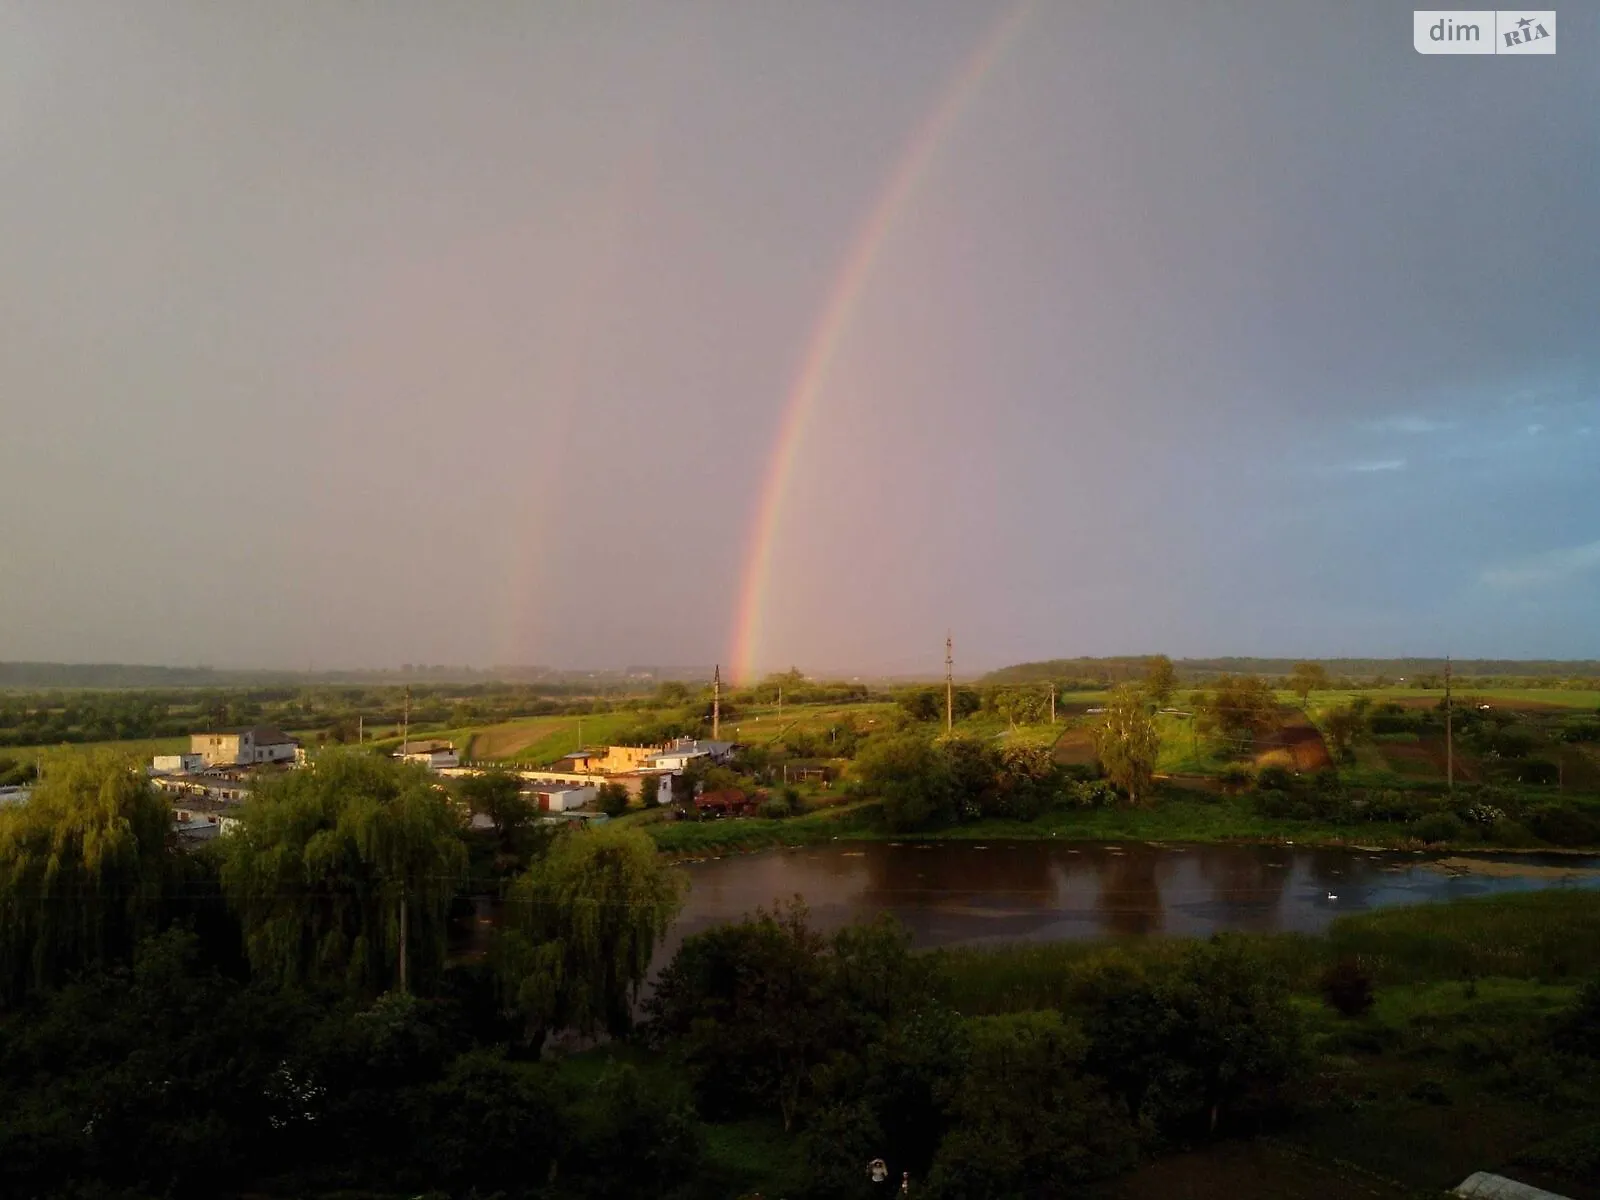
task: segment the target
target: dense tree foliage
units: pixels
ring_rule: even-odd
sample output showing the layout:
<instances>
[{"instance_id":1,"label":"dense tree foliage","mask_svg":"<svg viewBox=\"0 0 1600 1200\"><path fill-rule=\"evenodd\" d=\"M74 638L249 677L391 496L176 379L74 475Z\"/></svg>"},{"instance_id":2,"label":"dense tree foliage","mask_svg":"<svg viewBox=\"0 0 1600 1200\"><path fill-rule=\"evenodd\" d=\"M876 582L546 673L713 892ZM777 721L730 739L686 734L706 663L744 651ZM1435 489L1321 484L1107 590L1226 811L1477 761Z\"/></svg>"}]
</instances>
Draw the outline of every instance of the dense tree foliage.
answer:
<instances>
[{"instance_id":1,"label":"dense tree foliage","mask_svg":"<svg viewBox=\"0 0 1600 1200\"><path fill-rule=\"evenodd\" d=\"M1196 692L1193 701L1200 732L1208 736L1219 737L1234 747L1247 748L1276 725L1277 703L1270 684L1260 676L1235 676L1226 674L1218 677L1210 689Z\"/></svg>"},{"instance_id":2,"label":"dense tree foliage","mask_svg":"<svg viewBox=\"0 0 1600 1200\"><path fill-rule=\"evenodd\" d=\"M227 841L221 882L238 916L253 970L287 985L333 985L363 996L437 977L444 961L446 913L467 869L460 811L423 768L369 755L337 753L322 756L312 770L290 772L260 783L245 807L241 830Z\"/></svg>"},{"instance_id":3,"label":"dense tree foliage","mask_svg":"<svg viewBox=\"0 0 1600 1200\"><path fill-rule=\"evenodd\" d=\"M863 789L882 800L885 822L890 830L899 831L936 827L954 820L956 812L949 762L924 735L908 733L872 738L856 757L856 772Z\"/></svg>"},{"instance_id":4,"label":"dense tree foliage","mask_svg":"<svg viewBox=\"0 0 1600 1200\"><path fill-rule=\"evenodd\" d=\"M648 836L638 831L604 826L565 834L508 891L505 926L493 952L507 1005L525 1024L531 1041L538 1046L548 1030L571 1027L586 1033L626 1031L632 1024L632 1007L656 946L680 908L687 883L680 872L662 862Z\"/></svg>"},{"instance_id":5,"label":"dense tree foliage","mask_svg":"<svg viewBox=\"0 0 1600 1200\"><path fill-rule=\"evenodd\" d=\"M1303 705L1311 692L1327 688L1329 681L1327 672L1321 664L1313 662L1298 662L1294 667L1288 679L1288 689L1299 696Z\"/></svg>"},{"instance_id":6,"label":"dense tree foliage","mask_svg":"<svg viewBox=\"0 0 1600 1200\"><path fill-rule=\"evenodd\" d=\"M1215 1133L1220 1123L1252 1105L1268 1104L1275 1089L1302 1070L1306 1053L1300 1019L1293 1008L1286 980L1235 938L1220 938L1191 947L1171 976L1153 981L1137 969L1111 961L1081 982L1079 996L1091 1045L1088 1065L1107 1080L1136 1119L1173 1131L1199 1127Z\"/></svg>"},{"instance_id":7,"label":"dense tree foliage","mask_svg":"<svg viewBox=\"0 0 1600 1200\"><path fill-rule=\"evenodd\" d=\"M1153 703L1158 707L1164 707L1169 703L1176 688L1177 681L1176 672L1171 659L1163 654L1150 656L1142 685L1145 692Z\"/></svg>"},{"instance_id":8,"label":"dense tree foliage","mask_svg":"<svg viewBox=\"0 0 1600 1200\"><path fill-rule=\"evenodd\" d=\"M1106 706L1104 718L1096 730L1095 742L1098 758L1108 778L1127 793L1131 804L1137 805L1147 796L1153 779L1159 748L1159 739L1143 690L1129 685L1122 685L1114 691Z\"/></svg>"},{"instance_id":9,"label":"dense tree foliage","mask_svg":"<svg viewBox=\"0 0 1600 1200\"><path fill-rule=\"evenodd\" d=\"M159 928L166 889L174 873L169 851L171 817L168 806L130 764L109 754L67 759L50 772L25 805L0 808L0 1004L63 980L76 971L128 961L141 938Z\"/></svg>"},{"instance_id":10,"label":"dense tree foliage","mask_svg":"<svg viewBox=\"0 0 1600 1200\"><path fill-rule=\"evenodd\" d=\"M946 715L946 694L944 688L921 687L902 691L896 698L900 707L912 720L924 722L943 722ZM966 687L953 688L949 698L952 718L957 722L981 710L984 698L977 690Z\"/></svg>"},{"instance_id":11,"label":"dense tree foliage","mask_svg":"<svg viewBox=\"0 0 1600 1200\"><path fill-rule=\"evenodd\" d=\"M840 1055L859 1054L912 1011L927 1003L932 979L927 962L911 956L903 931L891 923L850 927L827 940L808 926L806 909L799 902L688 938L646 1002L651 1038L680 1054L703 1111L727 1116L757 1106L779 1114L790 1129L815 1092L820 1066Z\"/></svg>"},{"instance_id":12,"label":"dense tree foliage","mask_svg":"<svg viewBox=\"0 0 1600 1200\"><path fill-rule=\"evenodd\" d=\"M930 1179L930 1192L949 1199L1060 1195L1069 1186L1127 1169L1138 1157L1138 1131L1121 1104L1087 1068L1090 1040L1057 1012L1044 1011L980 1018L970 1022L965 1070L951 1093L949 1132L941 1142Z\"/></svg>"}]
</instances>

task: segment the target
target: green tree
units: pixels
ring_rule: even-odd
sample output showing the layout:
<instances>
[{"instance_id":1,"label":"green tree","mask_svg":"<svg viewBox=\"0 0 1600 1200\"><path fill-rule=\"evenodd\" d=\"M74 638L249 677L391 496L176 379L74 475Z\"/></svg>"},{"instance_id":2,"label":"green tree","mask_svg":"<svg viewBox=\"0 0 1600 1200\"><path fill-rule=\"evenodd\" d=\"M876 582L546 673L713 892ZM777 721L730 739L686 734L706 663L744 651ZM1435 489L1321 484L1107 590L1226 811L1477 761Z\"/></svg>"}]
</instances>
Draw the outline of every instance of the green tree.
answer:
<instances>
[{"instance_id":1,"label":"green tree","mask_svg":"<svg viewBox=\"0 0 1600 1200\"><path fill-rule=\"evenodd\" d=\"M619 817L625 813L629 806L629 795L625 786L619 783L609 782L601 785L598 790L597 798L601 811L611 818Z\"/></svg>"},{"instance_id":2,"label":"green tree","mask_svg":"<svg viewBox=\"0 0 1600 1200\"><path fill-rule=\"evenodd\" d=\"M856 772L864 791L881 799L885 822L892 831L906 831L949 823L955 815L949 767L946 760L926 737L915 733L903 733L870 738L855 759Z\"/></svg>"},{"instance_id":3,"label":"green tree","mask_svg":"<svg viewBox=\"0 0 1600 1200\"><path fill-rule=\"evenodd\" d=\"M1281 972L1238 938L1223 937L1191 947L1174 973L1157 983L1146 979L1138 970L1114 964L1103 968L1080 986L1079 1000L1092 1046L1088 1064L1122 1094L1132 1115L1168 1128L1205 1128L1214 1133L1229 1115L1248 1102L1269 1106L1277 1088L1302 1070L1306 1061L1304 1027Z\"/></svg>"},{"instance_id":4,"label":"green tree","mask_svg":"<svg viewBox=\"0 0 1600 1200\"><path fill-rule=\"evenodd\" d=\"M1159 738L1143 691L1131 685L1120 685L1112 694L1103 720L1095 732L1096 751L1107 776L1116 786L1127 792L1131 804L1138 805L1152 783L1159 750Z\"/></svg>"},{"instance_id":5,"label":"green tree","mask_svg":"<svg viewBox=\"0 0 1600 1200\"><path fill-rule=\"evenodd\" d=\"M1225 674L1217 678L1211 690L1196 693L1197 722L1200 732L1208 736L1219 735L1241 746L1247 746L1273 728L1276 719L1277 705L1271 686L1259 676L1236 676Z\"/></svg>"},{"instance_id":6,"label":"green tree","mask_svg":"<svg viewBox=\"0 0 1600 1200\"><path fill-rule=\"evenodd\" d=\"M956 815L962 819L970 820L997 813L999 805L998 780L1000 769L1000 754L992 740L958 734L940 738L936 744L944 762Z\"/></svg>"},{"instance_id":7,"label":"green tree","mask_svg":"<svg viewBox=\"0 0 1600 1200\"><path fill-rule=\"evenodd\" d=\"M1295 664L1288 681L1290 690L1300 697L1303 706L1312 691L1326 689L1328 685L1327 673L1321 664L1313 662L1302 662Z\"/></svg>"},{"instance_id":8,"label":"green tree","mask_svg":"<svg viewBox=\"0 0 1600 1200\"><path fill-rule=\"evenodd\" d=\"M945 710L944 696L942 691L937 692L931 688L918 688L901 693L897 700L900 706L912 720L924 722L942 721Z\"/></svg>"},{"instance_id":9,"label":"green tree","mask_svg":"<svg viewBox=\"0 0 1600 1200\"><path fill-rule=\"evenodd\" d=\"M679 681L665 681L657 687L657 700L666 705L680 705L686 702L690 697L690 690L685 684Z\"/></svg>"},{"instance_id":10,"label":"green tree","mask_svg":"<svg viewBox=\"0 0 1600 1200\"><path fill-rule=\"evenodd\" d=\"M283 983L332 983L361 996L435 980L443 966L447 909L467 871L461 816L446 793L423 768L369 755L335 751L320 757L314 769L292 772L261 782L246 805L240 831L226 840L222 877L223 889L243 928L246 950L255 971Z\"/></svg>"},{"instance_id":11,"label":"green tree","mask_svg":"<svg viewBox=\"0 0 1600 1200\"><path fill-rule=\"evenodd\" d=\"M996 774L997 810L999 815L1032 821L1060 795L1061 774L1049 747L1036 744L1007 745L1000 753L998 770Z\"/></svg>"},{"instance_id":12,"label":"green tree","mask_svg":"<svg viewBox=\"0 0 1600 1200\"><path fill-rule=\"evenodd\" d=\"M169 849L171 809L128 761L108 755L64 757L52 767L24 805L0 808L0 1001L11 1002L30 992L52 986L75 972L130 961L141 938L156 931L160 921L164 887L174 866Z\"/></svg>"},{"instance_id":13,"label":"green tree","mask_svg":"<svg viewBox=\"0 0 1600 1200\"><path fill-rule=\"evenodd\" d=\"M496 769L462 777L456 784L456 792L471 814L488 818L507 853L513 851L519 839L538 819L538 811L523 790L522 777L503 769Z\"/></svg>"},{"instance_id":14,"label":"green tree","mask_svg":"<svg viewBox=\"0 0 1600 1200\"><path fill-rule=\"evenodd\" d=\"M641 780L640 797L643 807L647 809L659 807L660 779L655 775L645 775Z\"/></svg>"},{"instance_id":15,"label":"green tree","mask_svg":"<svg viewBox=\"0 0 1600 1200\"><path fill-rule=\"evenodd\" d=\"M646 1004L652 1041L673 1043L682 1059L702 1112L715 1119L756 1107L778 1112L789 1129L812 1082L812 1073L831 1053L838 1023L824 957L825 940L807 926L806 909L797 899L793 905L689 937L665 970Z\"/></svg>"},{"instance_id":16,"label":"green tree","mask_svg":"<svg viewBox=\"0 0 1600 1200\"><path fill-rule=\"evenodd\" d=\"M505 926L497 940L492 956L507 1007L521 1018L536 1046L548 1031L571 1027L589 1035L602 1029L617 1034L630 1028L632 1007L657 945L681 907L687 883L681 871L662 862L650 837L637 829L603 826L560 835L546 855L509 888Z\"/></svg>"},{"instance_id":17,"label":"green tree","mask_svg":"<svg viewBox=\"0 0 1600 1200\"><path fill-rule=\"evenodd\" d=\"M1324 713L1322 724L1334 755L1345 762L1354 758L1354 747L1367 737L1368 728L1365 710L1352 705L1344 705Z\"/></svg>"},{"instance_id":18,"label":"green tree","mask_svg":"<svg viewBox=\"0 0 1600 1200\"><path fill-rule=\"evenodd\" d=\"M1163 654L1156 654L1147 659L1147 666L1143 686L1145 692L1158 708L1165 707L1170 701L1176 687L1176 675L1173 663L1169 657Z\"/></svg>"},{"instance_id":19,"label":"green tree","mask_svg":"<svg viewBox=\"0 0 1600 1200\"><path fill-rule=\"evenodd\" d=\"M1009 727L1014 728L1019 724L1036 724L1043 721L1048 711L1048 696L1032 688L1002 689L994 697L994 709L1007 720Z\"/></svg>"},{"instance_id":20,"label":"green tree","mask_svg":"<svg viewBox=\"0 0 1600 1200\"><path fill-rule=\"evenodd\" d=\"M1045 1010L979 1018L970 1021L967 1066L954 1095L951 1129L940 1146L928 1189L938 1197L994 1197L1059 1195L1071 1184L1113 1174L1131 1167L1138 1150L1137 1130L1087 1068L1088 1039L1057 1012Z\"/></svg>"}]
</instances>

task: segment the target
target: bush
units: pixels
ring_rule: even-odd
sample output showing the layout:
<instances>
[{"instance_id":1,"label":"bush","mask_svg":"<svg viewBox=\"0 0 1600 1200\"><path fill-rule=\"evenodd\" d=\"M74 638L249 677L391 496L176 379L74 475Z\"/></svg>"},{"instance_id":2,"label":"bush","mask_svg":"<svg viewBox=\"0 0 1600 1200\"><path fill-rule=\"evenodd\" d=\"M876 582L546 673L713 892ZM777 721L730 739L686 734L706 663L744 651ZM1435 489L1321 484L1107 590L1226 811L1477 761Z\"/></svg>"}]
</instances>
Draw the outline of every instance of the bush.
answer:
<instances>
[{"instance_id":1,"label":"bush","mask_svg":"<svg viewBox=\"0 0 1600 1200\"><path fill-rule=\"evenodd\" d=\"M1319 986L1326 1002L1344 1017L1353 1018L1361 1016L1370 1010L1374 1002L1372 974L1356 958L1344 958L1329 968L1321 978Z\"/></svg>"},{"instance_id":2,"label":"bush","mask_svg":"<svg viewBox=\"0 0 1600 1200\"><path fill-rule=\"evenodd\" d=\"M1112 807L1117 801L1117 793L1110 783L1101 779L1091 779L1078 782L1068 782L1063 789L1063 798L1068 806L1087 809Z\"/></svg>"},{"instance_id":3,"label":"bush","mask_svg":"<svg viewBox=\"0 0 1600 1200\"><path fill-rule=\"evenodd\" d=\"M1236 791L1244 789L1252 784L1254 777L1249 768L1239 764L1230 764L1220 772L1218 778L1225 791Z\"/></svg>"},{"instance_id":4,"label":"bush","mask_svg":"<svg viewBox=\"0 0 1600 1200\"><path fill-rule=\"evenodd\" d=\"M624 814L629 806L629 794L623 785L615 783L601 784L598 793L598 801L601 809L607 816L615 818Z\"/></svg>"},{"instance_id":5,"label":"bush","mask_svg":"<svg viewBox=\"0 0 1600 1200\"><path fill-rule=\"evenodd\" d=\"M1255 778L1256 787L1263 790L1291 791L1296 787L1297 781L1295 774L1285 766L1273 764L1260 767Z\"/></svg>"},{"instance_id":6,"label":"bush","mask_svg":"<svg viewBox=\"0 0 1600 1200\"><path fill-rule=\"evenodd\" d=\"M1571 847L1600 845L1600 815L1571 805L1548 804L1537 807L1527 814L1525 824L1540 838L1556 846Z\"/></svg>"},{"instance_id":7,"label":"bush","mask_svg":"<svg viewBox=\"0 0 1600 1200\"><path fill-rule=\"evenodd\" d=\"M1291 816L1295 802L1286 792L1276 789L1266 789L1258 792L1254 799L1255 808L1261 816L1272 819L1285 819Z\"/></svg>"},{"instance_id":8,"label":"bush","mask_svg":"<svg viewBox=\"0 0 1600 1200\"><path fill-rule=\"evenodd\" d=\"M1431 810L1427 800L1414 795L1394 790L1384 790L1367 795L1366 814L1370 820L1397 823L1408 823L1424 817Z\"/></svg>"},{"instance_id":9,"label":"bush","mask_svg":"<svg viewBox=\"0 0 1600 1200\"><path fill-rule=\"evenodd\" d=\"M771 796L761 803L758 810L761 817L768 819L783 819L791 816L793 811L787 801L779 796Z\"/></svg>"},{"instance_id":10,"label":"bush","mask_svg":"<svg viewBox=\"0 0 1600 1200\"><path fill-rule=\"evenodd\" d=\"M1530 830L1521 824L1507 817L1497 819L1487 833L1487 838L1498 844L1508 846L1526 846L1537 840Z\"/></svg>"},{"instance_id":11,"label":"bush","mask_svg":"<svg viewBox=\"0 0 1600 1200\"><path fill-rule=\"evenodd\" d=\"M1519 1157L1519 1161L1528 1165L1561 1172L1574 1179L1589 1179L1600 1175L1600 1124L1592 1124L1537 1144Z\"/></svg>"},{"instance_id":12,"label":"bush","mask_svg":"<svg viewBox=\"0 0 1600 1200\"><path fill-rule=\"evenodd\" d=\"M1082 1034L1056 1011L1019 1013L971 1019L966 1072L954 1094L951 1130L941 1142L927 1189L937 1197L1061 1195L1074 1183L1115 1174L1132 1166L1137 1156L1138 1131L1124 1107L1084 1065L1090 1047Z\"/></svg>"},{"instance_id":13,"label":"bush","mask_svg":"<svg viewBox=\"0 0 1600 1200\"><path fill-rule=\"evenodd\" d=\"M1591 1057L1600 1058L1600 977L1588 983L1580 990L1573 1006L1562 1019L1562 1044L1565 1048Z\"/></svg>"},{"instance_id":14,"label":"bush","mask_svg":"<svg viewBox=\"0 0 1600 1200\"><path fill-rule=\"evenodd\" d=\"M1436 812L1420 819L1411 826L1411 833L1420 840L1429 843L1445 843L1463 840L1466 835L1466 826L1456 817L1448 813Z\"/></svg>"},{"instance_id":15,"label":"bush","mask_svg":"<svg viewBox=\"0 0 1600 1200\"><path fill-rule=\"evenodd\" d=\"M1444 1106L1450 1104L1450 1099L1442 1085L1438 1080L1431 1078L1420 1079L1407 1093L1411 1099L1438 1106Z\"/></svg>"},{"instance_id":16,"label":"bush","mask_svg":"<svg viewBox=\"0 0 1600 1200\"><path fill-rule=\"evenodd\" d=\"M1560 769L1557 763L1540 759L1515 758L1502 762L1495 770L1496 775L1505 780L1522 784L1537 785L1556 785L1560 780Z\"/></svg>"}]
</instances>

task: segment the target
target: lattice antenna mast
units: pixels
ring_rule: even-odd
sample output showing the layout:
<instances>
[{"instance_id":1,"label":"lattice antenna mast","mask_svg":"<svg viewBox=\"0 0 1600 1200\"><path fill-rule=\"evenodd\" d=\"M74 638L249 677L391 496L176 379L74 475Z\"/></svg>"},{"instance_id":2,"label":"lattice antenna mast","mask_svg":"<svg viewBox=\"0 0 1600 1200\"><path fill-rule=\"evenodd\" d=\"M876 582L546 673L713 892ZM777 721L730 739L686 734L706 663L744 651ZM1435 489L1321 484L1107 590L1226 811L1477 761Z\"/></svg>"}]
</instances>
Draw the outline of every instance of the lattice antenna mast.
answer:
<instances>
[{"instance_id":1,"label":"lattice antenna mast","mask_svg":"<svg viewBox=\"0 0 1600 1200\"><path fill-rule=\"evenodd\" d=\"M953 729L953 640L947 631L945 664L946 668L946 729L948 735Z\"/></svg>"}]
</instances>

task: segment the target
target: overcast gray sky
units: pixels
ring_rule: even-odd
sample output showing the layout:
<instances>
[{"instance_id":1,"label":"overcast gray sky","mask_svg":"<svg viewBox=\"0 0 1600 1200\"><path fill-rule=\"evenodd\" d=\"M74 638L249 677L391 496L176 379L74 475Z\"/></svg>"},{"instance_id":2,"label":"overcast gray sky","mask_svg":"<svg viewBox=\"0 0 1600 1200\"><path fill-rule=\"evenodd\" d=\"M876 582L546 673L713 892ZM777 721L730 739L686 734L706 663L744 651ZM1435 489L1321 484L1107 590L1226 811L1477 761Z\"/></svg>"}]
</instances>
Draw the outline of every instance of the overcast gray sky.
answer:
<instances>
[{"instance_id":1,"label":"overcast gray sky","mask_svg":"<svg viewBox=\"0 0 1600 1200\"><path fill-rule=\"evenodd\" d=\"M864 228L942 102L946 112L914 183L882 225L778 503L754 666L937 670L947 627L966 666L1081 653L1600 656L1600 62L1595 5L1562 8L1555 57L1419 57L1409 11L1388 3L1038 3L1024 10L966 0L782 3L23 3L0 6L0 476L9 503L0 541L0 658L261 666L732 661L748 555L787 400ZM959 96L963 71L1007 19L1016 30Z\"/></svg>"}]
</instances>

